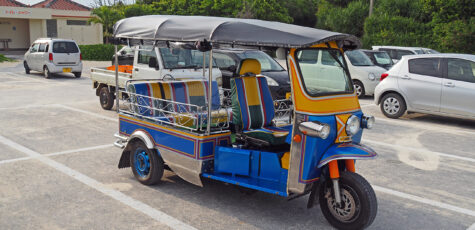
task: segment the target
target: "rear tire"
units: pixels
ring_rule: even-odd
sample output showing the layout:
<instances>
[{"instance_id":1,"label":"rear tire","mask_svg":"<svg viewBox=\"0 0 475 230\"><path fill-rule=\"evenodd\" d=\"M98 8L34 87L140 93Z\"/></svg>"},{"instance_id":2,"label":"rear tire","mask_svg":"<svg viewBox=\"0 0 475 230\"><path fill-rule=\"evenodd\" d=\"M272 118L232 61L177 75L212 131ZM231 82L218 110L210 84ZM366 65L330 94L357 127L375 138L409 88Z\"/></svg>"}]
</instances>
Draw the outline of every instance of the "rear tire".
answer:
<instances>
[{"instance_id":1,"label":"rear tire","mask_svg":"<svg viewBox=\"0 0 475 230\"><path fill-rule=\"evenodd\" d=\"M358 97L359 98L363 98L365 95L365 89L363 84L361 84L363 83L357 80L354 80L353 83L354 88Z\"/></svg>"},{"instance_id":2,"label":"rear tire","mask_svg":"<svg viewBox=\"0 0 475 230\"><path fill-rule=\"evenodd\" d=\"M145 185L153 185L159 183L163 175L164 171L164 162L155 150L148 149L145 144L141 141L136 141L132 143L130 154L130 164L135 177L141 183Z\"/></svg>"},{"instance_id":3,"label":"rear tire","mask_svg":"<svg viewBox=\"0 0 475 230\"><path fill-rule=\"evenodd\" d=\"M43 71L44 76L47 80L48 79L52 77L52 72L51 74L47 66L44 66Z\"/></svg>"},{"instance_id":4,"label":"rear tire","mask_svg":"<svg viewBox=\"0 0 475 230\"><path fill-rule=\"evenodd\" d=\"M104 110L111 110L114 104L114 100L115 98L114 93L110 92L107 86L104 86L100 89L99 94L99 98L101 106Z\"/></svg>"},{"instance_id":5,"label":"rear tire","mask_svg":"<svg viewBox=\"0 0 475 230\"><path fill-rule=\"evenodd\" d=\"M398 118L404 114L406 110L406 104L403 98L399 95L395 93L389 93L385 95L384 95L382 99L381 100L380 108L382 112L385 116L389 118L396 119Z\"/></svg>"},{"instance_id":6,"label":"rear tire","mask_svg":"<svg viewBox=\"0 0 475 230\"><path fill-rule=\"evenodd\" d=\"M73 73L76 78L80 78L82 73L83 72L77 72Z\"/></svg>"},{"instance_id":7,"label":"rear tire","mask_svg":"<svg viewBox=\"0 0 475 230\"><path fill-rule=\"evenodd\" d=\"M319 196L320 205L322 212L329 223L337 229L351 230L358 229L363 229L371 225L375 218L377 213L377 201L375 193L371 186L363 177L358 174L346 171L340 173L339 183L340 187L340 192L342 200L342 208L337 207L334 199L334 195L332 181L328 180L320 187Z\"/></svg>"},{"instance_id":8,"label":"rear tire","mask_svg":"<svg viewBox=\"0 0 475 230\"><path fill-rule=\"evenodd\" d=\"M25 72L26 74L30 74L30 69L26 61L24 63Z\"/></svg>"}]
</instances>

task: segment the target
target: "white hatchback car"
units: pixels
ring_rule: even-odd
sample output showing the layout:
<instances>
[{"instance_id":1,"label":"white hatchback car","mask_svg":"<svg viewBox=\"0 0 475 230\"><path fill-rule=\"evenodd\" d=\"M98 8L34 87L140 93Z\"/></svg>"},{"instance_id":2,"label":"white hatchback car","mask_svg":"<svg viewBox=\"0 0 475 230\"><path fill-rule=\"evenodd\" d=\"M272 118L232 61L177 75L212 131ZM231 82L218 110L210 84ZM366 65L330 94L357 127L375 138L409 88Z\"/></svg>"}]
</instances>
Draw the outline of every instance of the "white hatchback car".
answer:
<instances>
[{"instance_id":1,"label":"white hatchback car","mask_svg":"<svg viewBox=\"0 0 475 230\"><path fill-rule=\"evenodd\" d=\"M380 106L382 112L386 117L393 118L398 118L407 111L425 113L462 118L475 119L475 55L461 54L429 54L425 55L417 55L403 56L401 60L388 71L381 76L381 81L375 89L375 103Z\"/></svg>"},{"instance_id":2,"label":"white hatchback car","mask_svg":"<svg viewBox=\"0 0 475 230\"><path fill-rule=\"evenodd\" d=\"M353 83L353 85L358 97L362 97L366 95L373 95L375 88L379 82L380 76L387 70L383 68L374 64L367 55L360 50L354 50L352 51L346 51L344 55L347 63L348 67Z\"/></svg>"},{"instance_id":3,"label":"white hatchback car","mask_svg":"<svg viewBox=\"0 0 475 230\"><path fill-rule=\"evenodd\" d=\"M41 38L34 42L24 56L24 65L25 71L28 75L32 69L44 73L45 78L49 78L56 73L73 73L76 78L81 77L82 67L82 56L78 46L74 40L61 39Z\"/></svg>"}]
</instances>

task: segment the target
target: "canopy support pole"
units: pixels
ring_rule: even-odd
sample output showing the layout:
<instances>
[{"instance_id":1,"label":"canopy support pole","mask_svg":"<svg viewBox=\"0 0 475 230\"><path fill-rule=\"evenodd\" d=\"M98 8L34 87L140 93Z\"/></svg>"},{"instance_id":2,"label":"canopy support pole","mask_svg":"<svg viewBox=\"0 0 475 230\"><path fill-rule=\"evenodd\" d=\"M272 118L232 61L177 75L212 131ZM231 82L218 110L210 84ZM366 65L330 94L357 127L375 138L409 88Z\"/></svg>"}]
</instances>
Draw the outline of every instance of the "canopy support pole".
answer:
<instances>
[{"instance_id":1,"label":"canopy support pole","mask_svg":"<svg viewBox=\"0 0 475 230\"><path fill-rule=\"evenodd\" d=\"M212 120L211 116L212 106L212 79L213 81L212 76L212 62L213 64L212 57L213 55L212 48L209 52L209 69L208 88L208 109L207 113L208 117L207 128L207 135L210 135L211 124Z\"/></svg>"},{"instance_id":2,"label":"canopy support pole","mask_svg":"<svg viewBox=\"0 0 475 230\"><path fill-rule=\"evenodd\" d=\"M202 75L203 73L203 78L207 77L206 76L206 65L205 67L206 61L206 52L203 52L203 63L202 67L203 71Z\"/></svg>"},{"instance_id":3,"label":"canopy support pole","mask_svg":"<svg viewBox=\"0 0 475 230\"><path fill-rule=\"evenodd\" d=\"M119 94L118 77L118 57L117 53L118 51L118 47L116 43L114 46L115 53L114 57L115 67L115 90L116 104L116 108L117 114L119 111Z\"/></svg>"}]
</instances>

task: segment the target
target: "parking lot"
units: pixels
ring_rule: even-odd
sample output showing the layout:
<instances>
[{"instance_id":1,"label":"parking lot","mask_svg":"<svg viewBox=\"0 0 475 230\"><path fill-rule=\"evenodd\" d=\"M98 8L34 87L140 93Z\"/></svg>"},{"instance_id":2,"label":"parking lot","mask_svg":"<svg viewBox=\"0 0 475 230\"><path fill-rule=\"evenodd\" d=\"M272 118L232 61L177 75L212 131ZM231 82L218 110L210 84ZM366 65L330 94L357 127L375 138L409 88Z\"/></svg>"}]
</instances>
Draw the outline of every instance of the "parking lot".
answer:
<instances>
[{"instance_id":1,"label":"parking lot","mask_svg":"<svg viewBox=\"0 0 475 230\"><path fill-rule=\"evenodd\" d=\"M130 169L117 169L121 150L112 146L118 126L117 114L113 111L102 110L86 70L80 79L65 75L46 79L38 72L26 76L20 62L0 67L0 206L0 223L3 229L167 229L331 229L318 208L306 209L307 196L290 201L284 198L260 192L249 195L241 192L231 185L205 179L203 188L188 183L166 170L163 183L156 186L147 187L136 181ZM357 161L357 170L372 184L378 199L378 215L369 229L475 229L475 122L429 115L409 114L397 120L385 118L370 97L360 101L363 111L376 117L376 128L364 132L363 143L373 147L380 156L374 160Z\"/></svg>"}]
</instances>

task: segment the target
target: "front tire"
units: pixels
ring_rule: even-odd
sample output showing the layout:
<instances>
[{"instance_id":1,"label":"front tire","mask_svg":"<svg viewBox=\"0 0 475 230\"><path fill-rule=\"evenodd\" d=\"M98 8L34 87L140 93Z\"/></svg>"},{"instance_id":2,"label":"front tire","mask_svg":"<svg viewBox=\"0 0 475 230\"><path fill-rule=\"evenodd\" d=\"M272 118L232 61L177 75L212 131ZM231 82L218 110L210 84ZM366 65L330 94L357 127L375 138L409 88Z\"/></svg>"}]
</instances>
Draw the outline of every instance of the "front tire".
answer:
<instances>
[{"instance_id":1,"label":"front tire","mask_svg":"<svg viewBox=\"0 0 475 230\"><path fill-rule=\"evenodd\" d=\"M363 229L371 225L375 218L377 213L377 201L375 193L371 186L363 177L358 174L346 171L340 173L339 184L342 203L342 207L337 207L336 203L334 200L332 181L330 179L322 185L319 192L319 196L320 206L323 214L329 223L337 229L351 230L358 229Z\"/></svg>"},{"instance_id":2,"label":"front tire","mask_svg":"<svg viewBox=\"0 0 475 230\"><path fill-rule=\"evenodd\" d=\"M113 107L115 98L114 93L110 92L108 87L106 86L104 86L100 89L99 94L99 98L101 106L104 110L109 110Z\"/></svg>"},{"instance_id":3,"label":"front tire","mask_svg":"<svg viewBox=\"0 0 475 230\"><path fill-rule=\"evenodd\" d=\"M395 93L387 93L381 100L380 108L382 112L385 116L389 118L396 119L403 115L405 113L406 109L406 104L403 98L399 95Z\"/></svg>"},{"instance_id":4,"label":"front tire","mask_svg":"<svg viewBox=\"0 0 475 230\"><path fill-rule=\"evenodd\" d=\"M136 141L132 143L130 154L130 164L135 177L139 182L145 185L153 185L159 183L163 175L164 171L164 163L160 156L154 150L148 149L142 141Z\"/></svg>"},{"instance_id":5,"label":"front tire","mask_svg":"<svg viewBox=\"0 0 475 230\"><path fill-rule=\"evenodd\" d=\"M363 98L365 95L365 88L363 84L361 84L363 83L357 80L354 80L353 83L354 88L358 97L359 98Z\"/></svg>"},{"instance_id":6,"label":"front tire","mask_svg":"<svg viewBox=\"0 0 475 230\"><path fill-rule=\"evenodd\" d=\"M24 63L25 72L26 74L30 74L30 69L26 61Z\"/></svg>"}]
</instances>

